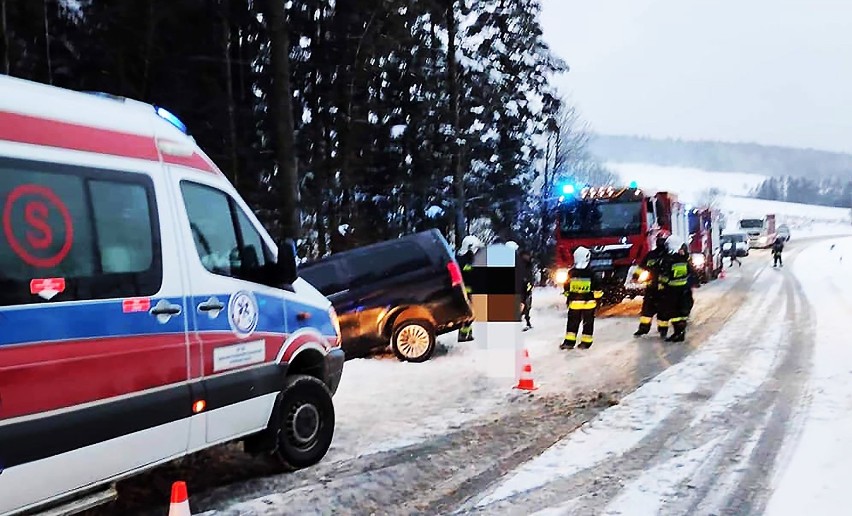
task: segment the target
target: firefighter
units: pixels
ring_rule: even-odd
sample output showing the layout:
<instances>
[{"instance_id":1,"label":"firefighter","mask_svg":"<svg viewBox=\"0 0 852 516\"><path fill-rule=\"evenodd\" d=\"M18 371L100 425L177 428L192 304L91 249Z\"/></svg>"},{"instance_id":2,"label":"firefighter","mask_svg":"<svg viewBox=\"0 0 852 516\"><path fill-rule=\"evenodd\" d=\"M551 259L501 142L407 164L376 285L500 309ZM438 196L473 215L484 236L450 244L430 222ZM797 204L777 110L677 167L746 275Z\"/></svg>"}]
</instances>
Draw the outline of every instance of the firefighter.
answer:
<instances>
[{"instance_id":1,"label":"firefighter","mask_svg":"<svg viewBox=\"0 0 852 516\"><path fill-rule=\"evenodd\" d=\"M783 267L782 255L784 244L783 237L778 236L772 246L773 264L773 268L780 266Z\"/></svg>"},{"instance_id":2,"label":"firefighter","mask_svg":"<svg viewBox=\"0 0 852 516\"><path fill-rule=\"evenodd\" d=\"M579 348L586 349L592 346L595 315L598 300L604 295L590 266L591 251L584 247L578 247L574 252L574 266L569 273L569 278L564 287L564 294L567 298L568 313L565 339L561 345L560 349L572 349L576 344L581 321L583 325Z\"/></svg>"},{"instance_id":3,"label":"firefighter","mask_svg":"<svg viewBox=\"0 0 852 516\"><path fill-rule=\"evenodd\" d=\"M654 249L648 252L640 264L639 269L633 275L634 281L638 280L642 271L648 271L648 278L646 284L638 330L633 334L637 337L650 333L653 317L658 313L659 297L658 290L659 286L658 279L660 262L667 255L666 240L670 235L668 231L662 229L657 236ZM658 317L657 328L662 338L667 336L669 322L662 320Z\"/></svg>"},{"instance_id":4,"label":"firefighter","mask_svg":"<svg viewBox=\"0 0 852 516\"><path fill-rule=\"evenodd\" d=\"M525 321L525 325L522 331L527 331L531 328L530 316L532 299L533 281L533 270L530 251L524 248L519 255L519 259L520 274L523 300L521 314Z\"/></svg>"},{"instance_id":5,"label":"firefighter","mask_svg":"<svg viewBox=\"0 0 852 516\"><path fill-rule=\"evenodd\" d=\"M462 269L462 274L468 295L472 295L471 280L470 276L473 269L473 261L477 252L483 248L482 242L476 236L470 235L463 239L457 257L457 261ZM459 329L458 338L458 342L468 342L474 340L472 322L468 322Z\"/></svg>"},{"instance_id":6,"label":"firefighter","mask_svg":"<svg viewBox=\"0 0 852 516\"><path fill-rule=\"evenodd\" d=\"M697 283L698 276L690 262L687 247L678 237L671 235L666 241L667 255L662 259L659 272L659 307L658 320L668 321L674 333L665 340L668 342L684 342L689 315L694 303L692 295L692 289Z\"/></svg>"}]
</instances>

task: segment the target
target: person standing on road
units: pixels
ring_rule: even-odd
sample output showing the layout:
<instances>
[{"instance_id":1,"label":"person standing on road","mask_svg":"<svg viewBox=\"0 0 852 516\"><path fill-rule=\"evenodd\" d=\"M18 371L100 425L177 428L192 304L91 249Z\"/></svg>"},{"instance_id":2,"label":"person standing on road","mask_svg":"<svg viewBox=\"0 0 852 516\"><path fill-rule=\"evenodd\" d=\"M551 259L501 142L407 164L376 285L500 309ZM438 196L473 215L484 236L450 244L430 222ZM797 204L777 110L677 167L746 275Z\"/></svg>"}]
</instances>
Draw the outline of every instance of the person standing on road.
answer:
<instances>
[{"instance_id":1,"label":"person standing on road","mask_svg":"<svg viewBox=\"0 0 852 516\"><path fill-rule=\"evenodd\" d=\"M730 249L729 252L730 261L729 268L733 268L734 262L736 262L740 268L743 265L738 256L738 251L735 242L732 240L723 244L723 250L727 250Z\"/></svg>"},{"instance_id":2,"label":"person standing on road","mask_svg":"<svg viewBox=\"0 0 852 516\"><path fill-rule=\"evenodd\" d=\"M569 278L564 287L564 294L567 299L568 312L566 334L560 349L573 349L577 342L578 332L582 321L582 332L581 341L578 347L582 349L588 349L592 344L597 300L603 296L603 292L600 288L598 281L590 266L591 251L584 247L578 247L574 252L574 266L569 272Z\"/></svg>"},{"instance_id":3,"label":"person standing on road","mask_svg":"<svg viewBox=\"0 0 852 516\"><path fill-rule=\"evenodd\" d=\"M783 238L779 236L775 240L772 247L773 261L773 268L780 266L783 267L782 254L784 246Z\"/></svg>"},{"instance_id":4,"label":"person standing on road","mask_svg":"<svg viewBox=\"0 0 852 516\"><path fill-rule=\"evenodd\" d=\"M689 254L685 245L680 238L673 235L666 240L666 247L669 254L663 258L660 269L660 305L658 319L668 321L673 331L672 335L665 340L668 342L684 342L689 315L694 304L692 289L698 282L698 275L690 263Z\"/></svg>"},{"instance_id":5,"label":"person standing on road","mask_svg":"<svg viewBox=\"0 0 852 516\"><path fill-rule=\"evenodd\" d=\"M457 256L457 261L462 270L462 275L468 295L472 295L474 290L470 287L471 281L471 273L473 270L473 263L476 253L484 247L480 239L473 235L468 235L462 241L461 247ZM472 322L468 322L459 329L458 336L458 342L468 342L474 340Z\"/></svg>"},{"instance_id":6,"label":"person standing on road","mask_svg":"<svg viewBox=\"0 0 852 516\"><path fill-rule=\"evenodd\" d=\"M633 275L634 281L638 281L643 270L648 272L638 329L633 335L637 337L650 333L652 320L659 310L659 272L661 261L667 255L666 240L669 235L668 231L663 230L658 233L655 244L655 248L648 252L640 264L639 269ZM661 336L665 337L668 331L668 321L662 321L658 316L657 328Z\"/></svg>"},{"instance_id":7,"label":"person standing on road","mask_svg":"<svg viewBox=\"0 0 852 516\"><path fill-rule=\"evenodd\" d=\"M523 299L521 314L525 321L525 325L522 331L528 331L531 327L530 317L532 300L533 280L533 270L530 251L524 248L519 255L519 263L521 283Z\"/></svg>"}]
</instances>

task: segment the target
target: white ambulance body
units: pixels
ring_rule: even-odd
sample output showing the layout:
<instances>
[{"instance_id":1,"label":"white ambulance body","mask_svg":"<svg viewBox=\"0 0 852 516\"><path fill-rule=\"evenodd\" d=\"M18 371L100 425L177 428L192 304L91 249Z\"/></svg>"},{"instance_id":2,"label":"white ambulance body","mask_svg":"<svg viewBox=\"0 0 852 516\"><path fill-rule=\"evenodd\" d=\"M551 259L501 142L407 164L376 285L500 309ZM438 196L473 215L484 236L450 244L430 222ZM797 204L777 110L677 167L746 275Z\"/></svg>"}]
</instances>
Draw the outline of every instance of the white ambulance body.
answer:
<instances>
[{"instance_id":1,"label":"white ambulance body","mask_svg":"<svg viewBox=\"0 0 852 516\"><path fill-rule=\"evenodd\" d=\"M69 91L0 75L0 377L0 515L60 505L98 503L114 494L110 487L115 480L218 443L244 438L247 449L294 469L319 462L329 448L334 428L333 396L344 367L337 318L328 300L296 275L294 246L277 247L231 184L168 112L141 102Z\"/></svg>"}]
</instances>

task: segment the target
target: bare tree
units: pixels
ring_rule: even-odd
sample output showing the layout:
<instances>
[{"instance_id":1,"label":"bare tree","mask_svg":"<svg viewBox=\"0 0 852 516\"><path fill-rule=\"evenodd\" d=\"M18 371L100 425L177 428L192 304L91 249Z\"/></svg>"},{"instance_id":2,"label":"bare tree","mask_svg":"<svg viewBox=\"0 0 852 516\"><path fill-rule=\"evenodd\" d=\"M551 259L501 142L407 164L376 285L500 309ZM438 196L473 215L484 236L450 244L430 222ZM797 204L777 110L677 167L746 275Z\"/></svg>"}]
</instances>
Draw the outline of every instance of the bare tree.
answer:
<instances>
[{"instance_id":1,"label":"bare tree","mask_svg":"<svg viewBox=\"0 0 852 516\"><path fill-rule=\"evenodd\" d=\"M222 0L220 4L223 42L223 52L227 102L228 120L228 142L231 172L233 184L239 188L239 166L237 154L236 107L233 88L233 75L232 70L231 47L232 34L230 20L230 0Z\"/></svg>"},{"instance_id":2,"label":"bare tree","mask_svg":"<svg viewBox=\"0 0 852 516\"><path fill-rule=\"evenodd\" d=\"M714 209L719 208L723 192L718 188L712 187L701 192L697 200L697 204L700 206Z\"/></svg>"},{"instance_id":3,"label":"bare tree","mask_svg":"<svg viewBox=\"0 0 852 516\"><path fill-rule=\"evenodd\" d=\"M50 49L50 41L48 21L47 0L43 0L43 19L45 35L45 43L46 61L48 80L48 84L52 85L53 83L52 69Z\"/></svg>"},{"instance_id":4,"label":"bare tree","mask_svg":"<svg viewBox=\"0 0 852 516\"><path fill-rule=\"evenodd\" d=\"M453 173L454 205L454 228L456 248L460 248L462 239L465 235L465 199L464 176L461 157L459 110L459 93L457 61L457 27L455 11L455 0L448 0L446 7L446 18L448 38L448 84L450 96L450 105L452 129L452 135L450 139L451 159L451 166Z\"/></svg>"},{"instance_id":5,"label":"bare tree","mask_svg":"<svg viewBox=\"0 0 852 516\"><path fill-rule=\"evenodd\" d=\"M300 225L298 204L299 200L298 177L290 79L290 65L289 60L290 44L289 31L284 0L267 0L264 4L264 15L270 40L270 59L272 70L272 83L270 109L270 115L273 121L275 150L277 166L276 181L279 190L280 234L281 239L298 238Z\"/></svg>"}]
</instances>

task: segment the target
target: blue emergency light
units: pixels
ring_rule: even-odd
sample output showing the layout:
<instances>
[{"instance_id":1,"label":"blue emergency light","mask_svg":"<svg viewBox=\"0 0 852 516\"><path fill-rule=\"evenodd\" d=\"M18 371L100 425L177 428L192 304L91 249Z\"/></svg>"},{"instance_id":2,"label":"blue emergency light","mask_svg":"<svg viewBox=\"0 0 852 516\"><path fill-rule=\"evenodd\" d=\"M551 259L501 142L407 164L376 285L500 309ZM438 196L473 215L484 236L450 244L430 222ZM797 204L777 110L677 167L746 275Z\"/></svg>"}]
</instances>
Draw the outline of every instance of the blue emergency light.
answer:
<instances>
[{"instance_id":1,"label":"blue emergency light","mask_svg":"<svg viewBox=\"0 0 852 516\"><path fill-rule=\"evenodd\" d=\"M562 186L562 193L570 195L575 193L575 189L574 185L570 184L566 184Z\"/></svg>"},{"instance_id":2,"label":"blue emergency light","mask_svg":"<svg viewBox=\"0 0 852 516\"><path fill-rule=\"evenodd\" d=\"M638 185L636 181L631 181L629 185L629 187L633 189L638 188Z\"/></svg>"},{"instance_id":3,"label":"blue emergency light","mask_svg":"<svg viewBox=\"0 0 852 516\"><path fill-rule=\"evenodd\" d=\"M158 116L164 119L180 130L182 133L187 134L187 126L176 116L164 108L155 106L155 110Z\"/></svg>"}]
</instances>

